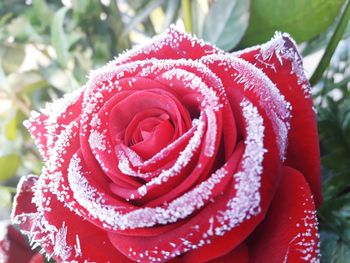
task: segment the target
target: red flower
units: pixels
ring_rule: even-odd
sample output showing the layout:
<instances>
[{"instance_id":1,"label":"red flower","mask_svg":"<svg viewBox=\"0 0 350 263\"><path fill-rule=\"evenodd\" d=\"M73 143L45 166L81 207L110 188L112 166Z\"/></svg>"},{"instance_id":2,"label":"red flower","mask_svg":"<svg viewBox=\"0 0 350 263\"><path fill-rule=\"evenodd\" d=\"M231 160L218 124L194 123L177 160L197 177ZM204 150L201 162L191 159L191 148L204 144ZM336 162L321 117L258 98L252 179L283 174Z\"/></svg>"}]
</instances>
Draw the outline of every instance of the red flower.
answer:
<instances>
[{"instance_id":1,"label":"red flower","mask_svg":"<svg viewBox=\"0 0 350 263\"><path fill-rule=\"evenodd\" d=\"M318 262L318 239L314 200L318 206L321 201L318 137L309 84L303 72L301 59L293 42L288 35L277 34L269 43L230 55L202 41L171 28L166 34L156 37L149 43L125 53L104 67L92 73L88 82L83 88L49 105L40 113L34 113L26 125L33 136L45 160L45 166L40 177L30 176L21 180L12 219L31 240L43 248L47 254L60 261L133 262L248 262Z\"/></svg>"},{"instance_id":2,"label":"red flower","mask_svg":"<svg viewBox=\"0 0 350 263\"><path fill-rule=\"evenodd\" d=\"M42 255L31 249L29 245L24 238L14 227L9 224L2 225L0 230L1 234L0 239L0 262L5 263L44 263L44 259Z\"/></svg>"}]
</instances>

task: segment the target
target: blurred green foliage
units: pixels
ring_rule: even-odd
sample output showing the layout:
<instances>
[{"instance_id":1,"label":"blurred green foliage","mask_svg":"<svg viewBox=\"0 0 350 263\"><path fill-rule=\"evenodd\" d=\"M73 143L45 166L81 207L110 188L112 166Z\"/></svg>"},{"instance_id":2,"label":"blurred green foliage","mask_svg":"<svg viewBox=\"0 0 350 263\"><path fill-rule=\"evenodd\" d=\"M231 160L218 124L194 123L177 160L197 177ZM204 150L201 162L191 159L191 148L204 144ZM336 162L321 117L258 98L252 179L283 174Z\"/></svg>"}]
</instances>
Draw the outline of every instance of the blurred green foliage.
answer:
<instances>
[{"instance_id":1,"label":"blurred green foliage","mask_svg":"<svg viewBox=\"0 0 350 263\"><path fill-rule=\"evenodd\" d=\"M311 39L327 29L339 13L340 9L346 1L344 0L308 0L310 1L300 0L287 1L283 0L252 0L251 16L249 26L241 44L244 46L251 45L261 42L267 41L274 32L278 30L290 33L296 41L300 42Z\"/></svg>"},{"instance_id":2,"label":"blurred green foliage","mask_svg":"<svg viewBox=\"0 0 350 263\"><path fill-rule=\"evenodd\" d=\"M336 52L333 57L330 65L320 83L314 87L315 93L315 101L318 112L318 121L321 151L323 183L324 202L322 206L319 210L321 237L322 262L349 262L350 248L350 83L350 38L345 35L347 37L341 41Z\"/></svg>"},{"instance_id":3,"label":"blurred green foliage","mask_svg":"<svg viewBox=\"0 0 350 263\"><path fill-rule=\"evenodd\" d=\"M346 0L279 1L265 0L215 0L169 0L67 0L63 1L49 0L14 0L10 1L0 0L0 212L11 208L11 199L20 176L31 173L40 174L42 162L32 140L22 124L32 109L37 110L47 102L60 97L65 93L80 87L85 82L89 71L102 65L123 51L166 29L172 23L190 25L195 34L228 51L265 41L270 38L275 30L288 31L300 44L304 56L311 56L326 47L337 26L342 7ZM316 109L318 113L324 189L324 203L319 212L321 239L322 262L349 262L350 250L350 58L350 27L348 26L328 68L319 82L313 87ZM187 1L187 10L183 10L180 5Z\"/></svg>"}]
</instances>

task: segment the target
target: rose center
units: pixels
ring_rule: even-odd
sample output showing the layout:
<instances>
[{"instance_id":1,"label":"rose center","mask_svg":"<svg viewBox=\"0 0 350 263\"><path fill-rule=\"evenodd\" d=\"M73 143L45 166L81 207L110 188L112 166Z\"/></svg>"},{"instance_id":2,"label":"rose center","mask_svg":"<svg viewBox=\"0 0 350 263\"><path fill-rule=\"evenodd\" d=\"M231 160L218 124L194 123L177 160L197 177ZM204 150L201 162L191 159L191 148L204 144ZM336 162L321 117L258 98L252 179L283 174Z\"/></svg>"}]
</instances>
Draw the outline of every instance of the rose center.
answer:
<instances>
[{"instance_id":1,"label":"rose center","mask_svg":"<svg viewBox=\"0 0 350 263\"><path fill-rule=\"evenodd\" d=\"M137 153L144 158L149 158L159 151L171 142L175 138L176 134L174 126L170 117L167 113L160 109L150 109L136 114L131 121L125 131L124 138L124 144L128 146Z\"/></svg>"},{"instance_id":2,"label":"rose center","mask_svg":"<svg viewBox=\"0 0 350 263\"><path fill-rule=\"evenodd\" d=\"M111 100L111 105L114 103L109 115L109 131L111 136L116 144L123 144L134 151L144 160L149 159L164 148L170 144L188 130L192 126L191 117L186 108L180 103L175 95L162 90L155 89L151 91L141 91L130 94L125 93L126 97L117 98L115 102Z\"/></svg>"}]
</instances>

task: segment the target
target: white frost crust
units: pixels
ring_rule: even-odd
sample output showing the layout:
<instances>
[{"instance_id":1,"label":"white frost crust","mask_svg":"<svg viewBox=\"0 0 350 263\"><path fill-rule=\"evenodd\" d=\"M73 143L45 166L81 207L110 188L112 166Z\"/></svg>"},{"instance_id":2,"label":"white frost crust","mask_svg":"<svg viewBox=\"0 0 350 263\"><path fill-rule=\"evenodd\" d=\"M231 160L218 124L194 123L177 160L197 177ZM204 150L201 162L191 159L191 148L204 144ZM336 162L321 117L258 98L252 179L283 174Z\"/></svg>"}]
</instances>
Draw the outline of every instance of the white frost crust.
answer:
<instances>
[{"instance_id":1,"label":"white frost crust","mask_svg":"<svg viewBox=\"0 0 350 263\"><path fill-rule=\"evenodd\" d=\"M68 178L70 186L73 191L75 199L86 209L91 216L100 220L107 229L130 229L142 227L151 227L157 224L166 224L175 222L180 219L185 218L203 205L209 197L212 189L226 175L225 168L220 169L209 178L191 191L169 203L168 207L145 208L137 209L128 213L123 213L121 207L105 204L104 195L92 186L88 182L81 170L80 158L75 154L70 163L68 173ZM234 175L236 182L237 196L228 203L228 209L219 213L218 220L223 220L221 215L225 213L224 219L232 219L229 223L231 229L252 216L256 215L259 211L260 196L259 192L260 184L260 175L262 172L262 166L263 156L266 150L263 147L263 142L264 128L263 121L257 110L251 103L244 101L242 104L244 117L247 123L247 130L246 149L243 156L243 170ZM225 222L222 227L215 230L218 236L227 231L227 222ZM236 207L240 207L239 211Z\"/></svg>"},{"instance_id":2,"label":"white frost crust","mask_svg":"<svg viewBox=\"0 0 350 263\"><path fill-rule=\"evenodd\" d=\"M304 71L302 59L296 48L297 46L295 42L291 36L287 33L276 32L273 38L269 41L261 45L258 45L233 53L234 56L240 56L241 54L250 52L256 50L260 49L259 53L254 57L260 62L267 68L270 68L276 71L275 65L271 63L271 59L275 53L280 65L283 65L283 60L287 60L291 62L292 69L291 70L291 74L295 74L298 80L298 85L301 85L301 88L304 93L306 99L311 98L312 94L310 85ZM289 41L293 45L287 46Z\"/></svg>"},{"instance_id":3,"label":"white frost crust","mask_svg":"<svg viewBox=\"0 0 350 263\"><path fill-rule=\"evenodd\" d=\"M104 98L104 92L110 93L114 92L117 87L114 83L118 83L119 79L130 75L137 74L141 77L147 77L152 74L160 76L164 79L171 80L175 78L182 81L184 86L189 89L200 93L204 98L201 106L204 113L198 123L203 122L210 122L210 127L206 124L206 130L198 131L199 127L204 129L204 125L198 125L195 134L199 134L191 139L189 144L180 154L173 167L163 172L157 177L147 183L147 187L167 181L169 177L176 176L187 164L191 159L195 151L199 148L202 141L201 138L205 134L206 142L204 151L204 155L211 157L215 152L215 142L217 135L216 116L215 112L219 111L222 106L220 102L225 101L225 97L224 89L221 82L213 72L200 62L182 59L177 60L149 60L132 62L121 66L108 65L94 72L91 76L87 85L87 90L84 95L82 120L81 125L83 133L81 136L89 129L89 124L99 122L94 119L90 120L100 108L99 104ZM98 145L104 145L109 146L103 148L105 152L113 152L113 149L108 148L110 145L103 140L99 140ZM211 83L216 86L209 87L197 74L204 75ZM177 67L187 67L194 70L196 74L179 68ZM121 168L127 169L127 175L132 172L123 164ZM94 153L97 160L101 160L99 154ZM116 76L115 82L107 81ZM103 135L93 136L101 139ZM107 168L100 163L104 171ZM93 143L93 149L98 144ZM99 85L99 90L94 89ZM106 80L108 84L102 84ZM132 195L129 199L134 199Z\"/></svg>"},{"instance_id":4,"label":"white frost crust","mask_svg":"<svg viewBox=\"0 0 350 263\"><path fill-rule=\"evenodd\" d=\"M21 229L22 234L27 236L33 249L40 247L42 248L40 253L48 253L47 250L52 250L52 254L45 254L49 260L53 256L60 258L62 261L66 262L71 256L74 245L67 244L67 239L68 229L63 220L61 227L59 228L49 223L43 213L51 211L50 204L50 199L43 198L43 191L49 190L39 181L43 179L33 175L30 175L25 177L21 177L17 187L17 193L14 199L14 208L11 215L12 224L18 224L31 225L31 229ZM17 205L17 199L21 192L23 184L31 177L35 177L37 180L33 188L34 196L32 202L36 205L37 211L31 213L27 213L15 215L14 213Z\"/></svg>"},{"instance_id":5,"label":"white frost crust","mask_svg":"<svg viewBox=\"0 0 350 263\"><path fill-rule=\"evenodd\" d=\"M261 184L261 175L263 171L262 163L264 159L264 155L267 150L264 147L263 139L265 127L264 127L262 118L259 114L257 108L253 104L246 100L242 100L241 105L243 111L243 115L246 122L247 136L245 140L246 149L243 155L243 159L242 164L243 170L234 175L236 192L236 196L228 202L227 209L221 213L222 214L216 218L222 223L222 227L219 227L214 230L217 235L221 235L226 232L227 227L231 229L247 219L260 213L260 205L261 197L259 192Z\"/></svg>"},{"instance_id":6,"label":"white frost crust","mask_svg":"<svg viewBox=\"0 0 350 263\"><path fill-rule=\"evenodd\" d=\"M217 62L226 69L230 68L238 72L230 76L234 81L244 85L244 89L253 91L259 98L259 104L265 111L268 117L271 119L274 131L277 137L280 156L281 160L285 160L285 155L288 143L288 132L290 128L290 119L291 117L290 112L292 107L279 90L263 72L248 62L242 59L229 55L210 55L201 59L205 63ZM235 87L227 87L231 89Z\"/></svg>"},{"instance_id":7,"label":"white frost crust","mask_svg":"<svg viewBox=\"0 0 350 263\"><path fill-rule=\"evenodd\" d=\"M203 205L210 194L210 190L219 182L225 172L218 172L212 175L208 182L204 182L193 191L189 192L172 202L165 208L160 207L154 208L144 208L135 210L125 214L119 213L120 207L113 206L104 204L104 194L99 192L93 187L88 182L82 173L80 163L81 161L77 155L74 155L70 163L68 171L68 178L70 186L74 194L75 199L87 210L89 214L103 222L107 228L114 229L123 229L143 227L150 227L159 224L165 224L175 222L180 219L184 218ZM193 150L191 147L187 147L188 154L184 151L178 160L179 164L175 165L150 182L150 184L161 183L165 180L178 169L191 159L190 155ZM189 145L194 146L193 140L200 143L202 128L197 129L194 136L191 139ZM141 187L138 191L145 194L145 188ZM203 121L198 124L204 126Z\"/></svg>"},{"instance_id":8,"label":"white frost crust","mask_svg":"<svg viewBox=\"0 0 350 263\"><path fill-rule=\"evenodd\" d=\"M33 138L43 158L46 159L46 156L50 156L50 152L46 155L42 144L38 138L38 136L45 136L47 140L47 150L51 149L55 140L57 135L55 131L60 127L57 123L57 118L66 114L66 110L70 105L74 104L81 94L86 89L83 86L82 88L67 94L62 98L51 103L47 103L46 107L39 112L33 111L30 118L23 123L26 128L32 133L34 132L39 125L45 127L46 130L44 134L39 134ZM165 46L169 46L176 49L183 40L189 40L192 44L193 47L197 45L202 48L207 45L213 47L213 52L220 53L224 53L221 50L202 40L185 33L179 31L175 26L171 26L166 33L154 37L147 42L126 52L108 63L107 67L115 69L117 64L119 65L127 61L129 57L142 53L147 54L151 51L155 52ZM98 81L100 74L100 70L95 70L90 73L90 79L92 78ZM43 123L39 123L39 115L44 114L48 119ZM113 72L110 72L109 78L113 76Z\"/></svg>"},{"instance_id":9,"label":"white frost crust","mask_svg":"<svg viewBox=\"0 0 350 263\"><path fill-rule=\"evenodd\" d=\"M187 251L200 247L210 242L210 236L219 236L239 225L245 220L249 219L260 212L260 176L262 172L262 162L265 151L263 144L264 127L262 119L257 110L251 103L244 101L241 105L243 109L243 113L247 126L246 149L243 156L243 170L231 176L237 181L236 188L237 194L227 205L227 209L213 216L208 222L210 226L203 235L203 239L197 244L191 244L187 239L179 238L168 245L173 249L159 252L167 258L171 258ZM208 180L204 181L195 188L170 204L171 209L167 211L157 208L151 212L148 207L144 211L128 213L123 215L120 212L121 207L110 206L105 204L104 195L92 187L81 172L80 161L75 154L70 162L68 180L75 197L83 207L88 210L90 214L105 223L105 227L111 229L135 228L138 223L142 226L152 226L159 223L163 224L174 222L191 214L191 209L197 209L201 207L218 180L228 174L224 167L213 174ZM36 223L32 230L26 233L32 241L45 247L45 244L53 244L58 240L59 244L55 251L63 252L62 258L68 258L73 252L81 254L79 236L75 245L67 244L66 239L68 231L64 221L59 229L47 222L44 217L44 211L50 212L50 200L46 200L42 195L42 191L51 191L50 186L45 186L45 178L41 177L37 183L34 201L39 211L34 214L13 216L13 222L19 222L31 219ZM123 70L133 70L150 62L156 65L143 70L141 74L146 76L158 68L170 70L174 67L184 64L201 70L205 69L207 75L213 73L200 63L182 59L174 61L164 60L160 61L154 60L131 63L117 67L113 63L123 61L122 57L110 63L105 67L92 73L88 85L87 91L84 95L84 106L88 107L90 95L101 100L100 94L94 92L93 87L97 84L112 77L123 78ZM159 249L155 248L151 251L145 251L139 254L140 257L154 254ZM214 221L219 223L221 227L212 228ZM43 233L44 238L37 239L37 235ZM198 127L203 124L203 119L197 122ZM77 208L68 205L67 207L73 211ZM144 216L148 216L150 221L146 221ZM92 114L94 106L90 104ZM93 122L98 124L98 119ZM139 190L144 194L144 189ZM161 217L153 217L157 214ZM197 228L189 231L197 231ZM41 229L40 233L35 229ZM130 56L132 52L125 56ZM124 216L129 214L129 218Z\"/></svg>"},{"instance_id":10,"label":"white frost crust","mask_svg":"<svg viewBox=\"0 0 350 263\"><path fill-rule=\"evenodd\" d=\"M71 146L73 140L76 140L76 136L78 132L79 126L78 121L72 121L72 122L68 124L64 130L57 136L55 144L52 148L51 151L50 157L46 162L46 166L45 166L49 171L53 172L60 169L65 161L62 157L63 156L67 153L67 148Z\"/></svg>"},{"instance_id":11,"label":"white frost crust","mask_svg":"<svg viewBox=\"0 0 350 263\"><path fill-rule=\"evenodd\" d=\"M139 155L128 147L124 147L120 152L120 156L118 166L119 168L119 165L123 166L119 169L126 171L123 173L133 176L137 176L141 178L149 178L151 175L151 173L143 173L132 171L130 171L131 167L130 164L135 167L141 168L146 167L151 164L154 164L165 156L166 156L184 140L188 141L193 135L199 122L195 124L187 131L181 136L162 149L149 159L144 161L143 161ZM116 156L119 156L118 152Z\"/></svg>"},{"instance_id":12,"label":"white frost crust","mask_svg":"<svg viewBox=\"0 0 350 263\"><path fill-rule=\"evenodd\" d=\"M219 211L210 218L207 224L209 226L206 230L200 229L200 225L196 225L189 230L186 237L179 237L169 242L167 249L161 250L156 246L148 250L136 251L130 248L130 257L135 257L135 254L141 260L145 258L153 262L171 259L182 254L210 243L213 238L222 236L229 231L237 227L245 221L260 213L260 204L261 198L260 194L261 180L261 175L263 171L262 164L266 150L263 143L264 137L264 132L265 128L263 124L263 119L254 105L246 100L242 100L241 105L246 125L247 135L245 142L246 147L242 159L242 170L233 175L231 175L235 181L236 196L229 200L225 210ZM189 240L190 236L198 234L198 230L202 234L201 238L198 242L194 243Z\"/></svg>"},{"instance_id":13,"label":"white frost crust","mask_svg":"<svg viewBox=\"0 0 350 263\"><path fill-rule=\"evenodd\" d=\"M208 125L207 124L207 129L205 143L206 141L204 152L205 156L211 157L214 155L216 138L217 134L217 126L215 112L219 110L219 99L217 96L216 92L203 83L201 79L194 74L181 69L173 69L163 73L162 77L171 81L173 79L182 79L184 82L184 86L190 89L191 88L202 90L202 94L205 94L206 101L205 99L202 106L204 110Z\"/></svg>"},{"instance_id":14,"label":"white frost crust","mask_svg":"<svg viewBox=\"0 0 350 263\"><path fill-rule=\"evenodd\" d=\"M166 46L170 47L174 50L179 50L178 52L182 52L179 49L180 44L185 40L190 41L192 49L196 47L201 48L206 46L210 46L213 50L204 51L208 54L216 53L221 54L225 52L219 49L214 45L185 32L180 31L175 25L171 25L169 29L163 34L157 35L148 40L141 44L136 46L132 49L125 52L117 57L113 60L108 63L113 66L124 63L128 61L130 57L134 57L140 54L148 55L152 52L156 52Z\"/></svg>"},{"instance_id":15,"label":"white frost crust","mask_svg":"<svg viewBox=\"0 0 350 263\"><path fill-rule=\"evenodd\" d=\"M290 240L287 251L285 255L283 263L287 263L288 261L289 253L293 250L298 250L302 255L300 258L301 261L311 263L319 263L321 255L320 254L320 247L318 230L318 226L317 211L313 210L306 209L302 212L304 212L304 217L300 219L298 223L296 223L296 227L302 229ZM313 202L313 196L311 201L308 197L304 196L304 201L301 206L306 206L306 202ZM317 233L315 239L313 231Z\"/></svg>"},{"instance_id":16,"label":"white frost crust","mask_svg":"<svg viewBox=\"0 0 350 263\"><path fill-rule=\"evenodd\" d=\"M57 121L58 117L64 117L68 114L72 114L69 112L67 112L67 108L77 102L78 99L84 90L84 87L83 87L65 95L64 97L50 103L46 104L45 108L41 109L40 112L32 111L29 119L24 121L23 124L30 132L32 134L37 131L37 127L43 127L45 130L44 134L38 132L38 136L32 136L34 139L39 151L44 159L47 159L46 156L50 156L52 152L52 149L55 143L56 137L58 136L57 131L60 127ZM38 137L39 136L47 137L46 138L47 141L45 146L48 153L45 153L44 148ZM43 123L40 119L41 114L47 118Z\"/></svg>"},{"instance_id":17,"label":"white frost crust","mask_svg":"<svg viewBox=\"0 0 350 263\"><path fill-rule=\"evenodd\" d=\"M92 130L89 137L89 144L92 150L97 149L101 151L107 150L106 149L105 140L105 136L104 134L99 132L95 130Z\"/></svg>"},{"instance_id":18,"label":"white frost crust","mask_svg":"<svg viewBox=\"0 0 350 263\"><path fill-rule=\"evenodd\" d=\"M124 148L123 150L120 150L116 153L118 161L118 165L117 166L120 171L124 174L129 176L141 178L146 179L150 178L154 176L154 172L142 172L138 170L136 172L133 168L130 164L130 163L135 166L138 164L141 164L141 160L137 153L128 148L128 155L124 152ZM131 154L132 158L129 158Z\"/></svg>"}]
</instances>

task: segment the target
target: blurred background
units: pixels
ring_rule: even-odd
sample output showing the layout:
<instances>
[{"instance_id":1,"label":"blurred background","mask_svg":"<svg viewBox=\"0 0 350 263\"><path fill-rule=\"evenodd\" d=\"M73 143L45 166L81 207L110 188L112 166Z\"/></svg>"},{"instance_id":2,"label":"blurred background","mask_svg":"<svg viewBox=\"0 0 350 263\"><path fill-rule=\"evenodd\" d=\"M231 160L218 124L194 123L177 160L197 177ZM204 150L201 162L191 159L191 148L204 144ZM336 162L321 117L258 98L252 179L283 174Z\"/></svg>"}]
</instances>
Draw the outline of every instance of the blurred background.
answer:
<instances>
[{"instance_id":1,"label":"blurred background","mask_svg":"<svg viewBox=\"0 0 350 263\"><path fill-rule=\"evenodd\" d=\"M24 175L35 174L39 175L43 164L34 143L21 123L29 116L31 110L37 110L50 101L60 97L65 93L76 89L86 82L86 77L92 69L100 67L122 52L165 30L173 24L206 40L229 52L264 42L271 38L276 30L289 33L298 43L303 56L307 75L313 87L313 94L318 117L322 158L322 171L324 191L324 203L318 213L320 224L322 262L350 262L350 58L350 1L344 0L206 0L99 0L0 0L0 220L9 220L12 202L19 178Z\"/></svg>"}]
</instances>

